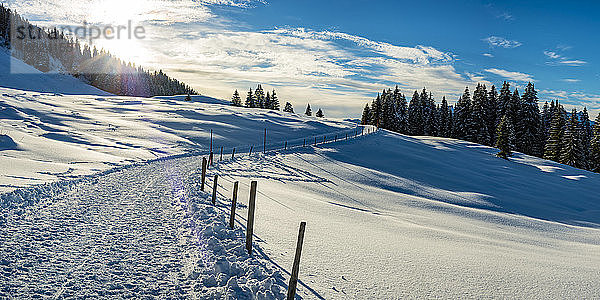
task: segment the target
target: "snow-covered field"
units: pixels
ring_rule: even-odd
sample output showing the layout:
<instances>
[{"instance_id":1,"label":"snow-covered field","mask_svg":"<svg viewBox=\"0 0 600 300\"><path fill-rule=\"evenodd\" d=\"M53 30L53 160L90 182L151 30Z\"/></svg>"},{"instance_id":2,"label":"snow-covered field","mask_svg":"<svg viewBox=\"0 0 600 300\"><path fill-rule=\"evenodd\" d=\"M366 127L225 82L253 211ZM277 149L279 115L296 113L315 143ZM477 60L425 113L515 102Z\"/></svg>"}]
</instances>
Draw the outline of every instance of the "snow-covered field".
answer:
<instances>
[{"instance_id":1,"label":"snow-covered field","mask_svg":"<svg viewBox=\"0 0 600 300\"><path fill-rule=\"evenodd\" d=\"M0 88L0 170L0 191L9 191L15 188L54 181L102 171L114 167L176 154L208 151L210 146L210 130L213 130L214 150L218 152L223 145L229 153L232 147L237 147L236 152L248 152L251 145L262 150L263 130L268 129L268 143L291 141L315 135L353 128L354 123L331 120L318 121L314 118L279 112L230 107L215 99L200 96L194 97L194 102L185 102L183 97L136 98L111 96L61 95Z\"/></svg>"}]
</instances>

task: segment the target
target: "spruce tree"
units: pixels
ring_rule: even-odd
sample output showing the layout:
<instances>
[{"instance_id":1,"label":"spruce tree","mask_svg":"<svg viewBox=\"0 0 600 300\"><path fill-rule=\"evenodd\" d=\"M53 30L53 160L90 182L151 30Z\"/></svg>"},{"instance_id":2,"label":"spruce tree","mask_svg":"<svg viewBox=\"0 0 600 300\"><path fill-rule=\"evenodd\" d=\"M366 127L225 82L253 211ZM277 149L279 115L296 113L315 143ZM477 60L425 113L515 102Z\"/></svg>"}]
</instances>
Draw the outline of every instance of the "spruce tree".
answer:
<instances>
[{"instance_id":1,"label":"spruce tree","mask_svg":"<svg viewBox=\"0 0 600 300\"><path fill-rule=\"evenodd\" d=\"M471 122L471 100L470 93L468 87L466 87L464 92L456 104L454 116L454 137L458 139L467 140L472 140L471 132L469 131L470 127L469 126Z\"/></svg>"},{"instance_id":2,"label":"spruce tree","mask_svg":"<svg viewBox=\"0 0 600 300\"><path fill-rule=\"evenodd\" d=\"M286 102L285 106L283 110L284 112L293 113L294 113L294 110L292 104L290 102Z\"/></svg>"},{"instance_id":3,"label":"spruce tree","mask_svg":"<svg viewBox=\"0 0 600 300\"><path fill-rule=\"evenodd\" d=\"M379 126L379 125L381 118L383 106L380 93L378 94L376 99L372 102L371 109L371 119L372 125Z\"/></svg>"},{"instance_id":4,"label":"spruce tree","mask_svg":"<svg viewBox=\"0 0 600 300\"><path fill-rule=\"evenodd\" d=\"M534 85L530 82L527 86L523 95L517 123L518 128L517 141L517 149L526 154L541 157L542 155L542 150L540 147L540 124L541 126L540 113L538 103L537 91L535 90Z\"/></svg>"},{"instance_id":5,"label":"spruce tree","mask_svg":"<svg viewBox=\"0 0 600 300\"><path fill-rule=\"evenodd\" d=\"M312 110L310 106L310 104L308 104L306 109L305 114L307 116L312 116Z\"/></svg>"},{"instance_id":6,"label":"spruce tree","mask_svg":"<svg viewBox=\"0 0 600 300\"><path fill-rule=\"evenodd\" d=\"M369 107L368 102L363 110L363 111L361 119L361 125L370 125L371 123L371 111Z\"/></svg>"},{"instance_id":7,"label":"spruce tree","mask_svg":"<svg viewBox=\"0 0 600 300\"><path fill-rule=\"evenodd\" d=\"M451 115L450 117L451 112L449 108L448 103L445 96L442 98L442 102L440 107L439 118L439 135L442 137L450 137L451 135Z\"/></svg>"},{"instance_id":8,"label":"spruce tree","mask_svg":"<svg viewBox=\"0 0 600 300\"><path fill-rule=\"evenodd\" d=\"M569 121L565 131L562 151L560 159L561 163L575 167L584 169L587 167L587 163L585 160L583 146L581 138L581 131L576 110L574 108L569 118Z\"/></svg>"},{"instance_id":9,"label":"spruce tree","mask_svg":"<svg viewBox=\"0 0 600 300\"><path fill-rule=\"evenodd\" d=\"M412 97L408 107L408 115L409 135L423 135L423 131L424 121L422 108L421 103L421 97L417 91L415 91Z\"/></svg>"},{"instance_id":10,"label":"spruce tree","mask_svg":"<svg viewBox=\"0 0 600 300\"><path fill-rule=\"evenodd\" d=\"M593 127L593 133L592 138L590 144L590 153L589 157L590 169L595 172L600 173L600 114L595 120Z\"/></svg>"},{"instance_id":11,"label":"spruce tree","mask_svg":"<svg viewBox=\"0 0 600 300\"><path fill-rule=\"evenodd\" d=\"M273 90L271 96L271 102L270 109L275 110L280 110L280 103L275 91L276 90Z\"/></svg>"},{"instance_id":12,"label":"spruce tree","mask_svg":"<svg viewBox=\"0 0 600 300\"><path fill-rule=\"evenodd\" d=\"M507 107L510 106L512 95L510 88L510 84L508 82L504 81L497 101L497 121L498 125L500 121L502 117L507 114ZM513 117L511 116L509 115L509 117Z\"/></svg>"},{"instance_id":13,"label":"spruce tree","mask_svg":"<svg viewBox=\"0 0 600 300\"><path fill-rule=\"evenodd\" d=\"M511 152L512 145L511 141L513 138L514 133L510 123L506 114L501 120L497 128L497 132L496 134L497 138L496 143L496 147L501 151L496 155L504 159L508 159L508 157L512 156L512 150Z\"/></svg>"},{"instance_id":14,"label":"spruce tree","mask_svg":"<svg viewBox=\"0 0 600 300\"><path fill-rule=\"evenodd\" d=\"M553 100L551 106L546 101L542 109L541 115L540 132L539 134L540 136L538 140L540 141L541 145L540 144L541 149L545 149L545 145L548 139L550 126L552 119L552 113L554 104Z\"/></svg>"},{"instance_id":15,"label":"spruce tree","mask_svg":"<svg viewBox=\"0 0 600 300\"><path fill-rule=\"evenodd\" d=\"M473 95L473 99L471 105L471 117L467 127L468 132L471 139L469 139L470 141L485 145L491 146L492 142L486 122L486 111L487 93L486 89L484 85L478 84L475 90Z\"/></svg>"},{"instance_id":16,"label":"spruce tree","mask_svg":"<svg viewBox=\"0 0 600 300\"><path fill-rule=\"evenodd\" d=\"M267 109L271 109L271 105L272 105L271 101L271 97L270 92L267 91L264 100L262 107L262 108Z\"/></svg>"},{"instance_id":17,"label":"spruce tree","mask_svg":"<svg viewBox=\"0 0 600 300\"><path fill-rule=\"evenodd\" d=\"M587 162L590 156L591 141L593 137L593 130L587 109L585 106L580 117L581 132L581 136L584 152L584 158Z\"/></svg>"},{"instance_id":18,"label":"spruce tree","mask_svg":"<svg viewBox=\"0 0 600 300\"><path fill-rule=\"evenodd\" d=\"M393 97L395 102L395 115L394 130L403 134L408 134L408 107L406 99L404 95L400 93L398 86L396 86Z\"/></svg>"},{"instance_id":19,"label":"spruce tree","mask_svg":"<svg viewBox=\"0 0 600 300\"><path fill-rule=\"evenodd\" d=\"M261 84L258 84L254 94L255 102L255 107L258 108L265 108L265 94Z\"/></svg>"},{"instance_id":20,"label":"spruce tree","mask_svg":"<svg viewBox=\"0 0 600 300\"><path fill-rule=\"evenodd\" d=\"M316 117L323 118L324 116L324 115L321 109L319 107L319 109L315 115Z\"/></svg>"},{"instance_id":21,"label":"spruce tree","mask_svg":"<svg viewBox=\"0 0 600 300\"><path fill-rule=\"evenodd\" d=\"M253 93L252 89L251 87L247 95L247 97L245 102L245 106L248 108L255 108L257 107L256 103L256 99Z\"/></svg>"},{"instance_id":22,"label":"spruce tree","mask_svg":"<svg viewBox=\"0 0 600 300\"><path fill-rule=\"evenodd\" d=\"M495 86L492 85L486 99L485 106L484 104L486 126L488 127L490 139L493 143L496 139L496 129L499 124L498 120L499 120L504 116L497 116L498 110L498 93Z\"/></svg>"},{"instance_id":23,"label":"spruce tree","mask_svg":"<svg viewBox=\"0 0 600 300\"><path fill-rule=\"evenodd\" d=\"M238 91L236 89L233 95L231 104L232 106L241 107L242 105L242 101Z\"/></svg>"},{"instance_id":24,"label":"spruce tree","mask_svg":"<svg viewBox=\"0 0 600 300\"><path fill-rule=\"evenodd\" d=\"M566 123L565 118L565 112L563 108L557 103L556 108L553 115L549 131L549 136L545 146L544 158L550 160L558 162L560 161L560 156L562 152L562 143L565 130Z\"/></svg>"}]
</instances>

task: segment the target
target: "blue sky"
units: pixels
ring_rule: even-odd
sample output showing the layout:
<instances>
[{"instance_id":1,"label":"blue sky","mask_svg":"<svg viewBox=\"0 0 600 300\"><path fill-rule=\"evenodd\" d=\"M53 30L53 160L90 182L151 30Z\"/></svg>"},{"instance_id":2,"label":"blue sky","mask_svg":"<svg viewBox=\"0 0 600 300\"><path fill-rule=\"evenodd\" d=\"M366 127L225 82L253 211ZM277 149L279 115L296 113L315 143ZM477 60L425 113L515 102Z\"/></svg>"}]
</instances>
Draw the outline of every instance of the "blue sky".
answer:
<instances>
[{"instance_id":1,"label":"blue sky","mask_svg":"<svg viewBox=\"0 0 600 300\"><path fill-rule=\"evenodd\" d=\"M600 41L595 35L600 23L596 15L600 10L600 5L594 1L578 1L576 5L557 1L505 1L499 2L477 1L322 1L185 0L88 0L76 1L42 0L10 0L5 3L44 25L77 24L83 19L98 24L117 24L130 19L146 27L148 37L140 41L97 41L97 45L145 66L160 68L190 84L203 94L229 99L233 89L246 90L260 82L269 88L276 88L281 99L292 102L298 110L308 102L314 107L323 107L327 115L339 117L357 117L365 103L374 97L379 90L398 84L407 95L424 86L432 90L437 100L446 95L453 103L466 85L472 86L479 82L499 85L504 79L521 88L528 81L534 81L542 100L560 99L568 108L588 106L594 116L600 111L600 75L597 51Z\"/></svg>"}]
</instances>

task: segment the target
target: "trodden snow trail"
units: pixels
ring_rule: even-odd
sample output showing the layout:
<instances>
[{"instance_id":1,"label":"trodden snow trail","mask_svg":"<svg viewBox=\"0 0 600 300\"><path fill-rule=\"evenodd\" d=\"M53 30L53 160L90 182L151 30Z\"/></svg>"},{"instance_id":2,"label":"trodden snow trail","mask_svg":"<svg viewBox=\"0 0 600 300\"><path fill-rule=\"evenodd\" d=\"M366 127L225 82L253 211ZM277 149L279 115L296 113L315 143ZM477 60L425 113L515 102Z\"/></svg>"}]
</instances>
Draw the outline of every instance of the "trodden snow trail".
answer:
<instances>
[{"instance_id":1,"label":"trodden snow trail","mask_svg":"<svg viewBox=\"0 0 600 300\"><path fill-rule=\"evenodd\" d=\"M129 298L154 297L162 299L185 298L211 299L216 298L257 296L261 299L282 299L285 291L283 279L263 258L247 256L244 248L242 229L228 230L223 212L209 205L209 194L200 191L196 160L171 160L158 161L126 169L77 184L66 192L31 205L20 215L12 214L0 228L0 297L18 298L39 297L59 298L96 296Z\"/></svg>"}]
</instances>

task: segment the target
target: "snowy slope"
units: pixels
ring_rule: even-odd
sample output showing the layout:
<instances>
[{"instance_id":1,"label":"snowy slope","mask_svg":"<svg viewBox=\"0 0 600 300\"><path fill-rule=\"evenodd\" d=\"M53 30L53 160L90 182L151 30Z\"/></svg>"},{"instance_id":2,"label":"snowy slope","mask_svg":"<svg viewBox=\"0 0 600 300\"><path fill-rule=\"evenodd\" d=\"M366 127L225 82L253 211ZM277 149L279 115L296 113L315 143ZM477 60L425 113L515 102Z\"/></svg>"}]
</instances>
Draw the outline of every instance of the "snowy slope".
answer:
<instances>
[{"instance_id":1,"label":"snowy slope","mask_svg":"<svg viewBox=\"0 0 600 300\"><path fill-rule=\"evenodd\" d=\"M292 264L297 224L301 221L308 221L301 271L301 294L306 298L344 299L445 298L581 299L598 297L600 282L600 175L520 154L508 162L494 157L494 149L456 140L426 137L408 137L387 132L380 132L373 136L260 158L254 158L219 164L217 172L222 175L227 196L235 179L244 183L252 179L258 179L260 195L257 204L256 230L266 254L278 265L288 269Z\"/></svg>"},{"instance_id":2,"label":"snowy slope","mask_svg":"<svg viewBox=\"0 0 600 300\"><path fill-rule=\"evenodd\" d=\"M5 48L0 47L0 87L16 89L27 91L67 94L107 95L111 95L110 94L87 84L71 76L57 73L44 73L27 64L22 61L15 58L10 55Z\"/></svg>"},{"instance_id":3,"label":"snowy slope","mask_svg":"<svg viewBox=\"0 0 600 300\"><path fill-rule=\"evenodd\" d=\"M268 142L281 142L351 128L356 125L346 121L322 120L292 114L262 110L235 108L225 105L224 101L202 96L194 96L192 102L184 102L184 96L150 98L80 95L59 95L0 88L0 134L6 135L17 144L10 149L0 150L0 191L9 191L15 188L75 177L84 174L88 174L131 163L194 151L207 151L210 144L210 129L214 132L214 148L224 146L229 153L231 147L238 147L237 152L249 151L250 145L262 146L263 130L268 129Z\"/></svg>"}]
</instances>

